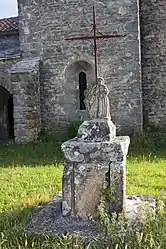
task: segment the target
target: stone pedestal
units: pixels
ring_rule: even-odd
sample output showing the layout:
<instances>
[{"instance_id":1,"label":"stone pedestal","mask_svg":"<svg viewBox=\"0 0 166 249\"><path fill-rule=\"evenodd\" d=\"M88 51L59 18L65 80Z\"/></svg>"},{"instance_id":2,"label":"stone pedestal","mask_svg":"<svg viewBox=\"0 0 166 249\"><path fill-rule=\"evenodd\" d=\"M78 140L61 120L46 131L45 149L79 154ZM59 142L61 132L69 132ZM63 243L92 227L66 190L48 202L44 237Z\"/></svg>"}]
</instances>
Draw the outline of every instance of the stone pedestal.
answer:
<instances>
[{"instance_id":1,"label":"stone pedestal","mask_svg":"<svg viewBox=\"0 0 166 249\"><path fill-rule=\"evenodd\" d=\"M63 215L69 215L78 216L82 218L87 218L90 216L94 217L97 216L97 209L100 203L101 198L106 192L107 208L110 212L121 212L123 208L125 199L126 175L126 157L130 140L129 137L116 137L116 131L115 126L110 119L93 119L95 120L85 121L79 128L77 137L62 144L62 150L65 156L66 162L63 177L63 192L62 211Z\"/></svg>"}]
</instances>

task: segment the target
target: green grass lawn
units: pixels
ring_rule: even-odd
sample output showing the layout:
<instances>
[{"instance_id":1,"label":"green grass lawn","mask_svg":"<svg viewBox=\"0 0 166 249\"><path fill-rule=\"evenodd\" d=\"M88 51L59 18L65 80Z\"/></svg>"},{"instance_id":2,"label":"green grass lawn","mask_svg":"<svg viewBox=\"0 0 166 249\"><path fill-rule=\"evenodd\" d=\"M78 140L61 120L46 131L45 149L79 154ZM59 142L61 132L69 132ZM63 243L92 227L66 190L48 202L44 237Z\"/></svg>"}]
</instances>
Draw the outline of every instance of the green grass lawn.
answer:
<instances>
[{"instance_id":1,"label":"green grass lawn","mask_svg":"<svg viewBox=\"0 0 166 249\"><path fill-rule=\"evenodd\" d=\"M29 216L34 208L43 203L47 202L61 190L61 181L63 170L63 158L59 148L55 143L51 142L47 143L41 143L33 145L2 147L0 149L0 231L1 235L0 242L0 248L6 249L19 248L17 249L28 248L54 248L47 245L47 247L33 246L33 242L30 247L26 247L26 236L23 232ZM137 154L132 152L129 154L127 162L127 195L142 194L155 196L164 199L166 195L166 154L161 149L151 154L141 152ZM80 248L78 247L62 247L57 244L57 248Z\"/></svg>"},{"instance_id":2,"label":"green grass lawn","mask_svg":"<svg viewBox=\"0 0 166 249\"><path fill-rule=\"evenodd\" d=\"M14 210L22 206L35 206L49 201L57 192L61 190L61 180L63 171L62 156L60 151L56 144L46 143L35 145L31 145L6 147L0 148L0 160L1 164L0 171L0 213L6 211L10 210Z\"/></svg>"},{"instance_id":3,"label":"green grass lawn","mask_svg":"<svg viewBox=\"0 0 166 249\"><path fill-rule=\"evenodd\" d=\"M133 156L129 156L127 163L127 194L131 195L136 194L150 195L153 196L160 197L162 196L166 198L166 157L164 158L163 156L163 158L158 155L159 156L150 157L150 156L139 158Z\"/></svg>"}]
</instances>

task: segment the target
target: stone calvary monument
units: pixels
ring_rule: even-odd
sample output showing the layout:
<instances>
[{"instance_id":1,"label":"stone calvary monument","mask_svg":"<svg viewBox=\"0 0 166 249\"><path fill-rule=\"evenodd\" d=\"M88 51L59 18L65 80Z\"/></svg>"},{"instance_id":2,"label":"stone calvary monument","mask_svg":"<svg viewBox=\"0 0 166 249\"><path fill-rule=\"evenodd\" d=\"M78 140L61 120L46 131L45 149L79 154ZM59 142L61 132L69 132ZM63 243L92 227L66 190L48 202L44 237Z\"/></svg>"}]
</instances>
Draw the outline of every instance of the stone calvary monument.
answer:
<instances>
[{"instance_id":1,"label":"stone calvary monument","mask_svg":"<svg viewBox=\"0 0 166 249\"><path fill-rule=\"evenodd\" d=\"M78 216L82 218L95 217L97 213L97 209L100 203L102 193L105 188L113 194L107 203L108 211L113 212L121 212L123 209L125 197L125 167L126 159L129 143L129 137L116 137L116 128L111 120L109 99L108 96L109 92L107 87L104 82L104 78L98 77L97 52L97 40L100 39L116 37L122 37L122 35L101 35L97 36L96 18L94 6L93 8L93 23L92 36L76 37L69 38L66 40L93 40L93 46L95 61L95 83L90 86L85 92L85 101L84 101L90 120L84 121L78 130L77 137L62 144L62 148L66 161L63 178L63 192L62 211L63 215L67 215Z\"/></svg>"},{"instance_id":2,"label":"stone calvary monument","mask_svg":"<svg viewBox=\"0 0 166 249\"><path fill-rule=\"evenodd\" d=\"M126 157L130 141L129 137L125 136L121 137L116 137L116 128L111 120L108 96L108 90L102 78L98 78L98 82L90 88L86 94L86 106L89 113L90 119L89 121L84 121L78 129L77 137L62 144L62 150L66 160L63 177L63 191L62 212L64 216L68 215L80 217L86 219L90 216L95 218L97 214L97 209L100 203L101 197L104 189L111 189L112 195L107 204L108 211L117 213L122 212L125 202L126 174Z\"/></svg>"},{"instance_id":3,"label":"stone calvary monument","mask_svg":"<svg viewBox=\"0 0 166 249\"><path fill-rule=\"evenodd\" d=\"M142 211L142 207L148 206L150 211L155 211L155 199L143 200L138 196L130 197L126 197L126 157L130 141L130 137L124 136L120 137L116 136L116 128L111 119L108 96L108 90L102 78L98 78L97 82L87 90L85 103L89 113L90 119L82 123L78 130L77 137L63 143L61 147L65 157L65 163L62 184L62 195L56 196L53 201L46 206L42 208L40 212L35 216L27 227L27 231L31 233L49 233L58 235L67 234L82 238L84 242L91 241L100 237L104 233L100 226L98 208L102 200L104 200L105 209L108 214L115 213L120 213L123 211L124 217L131 221L135 224Z\"/></svg>"},{"instance_id":4,"label":"stone calvary monument","mask_svg":"<svg viewBox=\"0 0 166 249\"><path fill-rule=\"evenodd\" d=\"M97 39L116 37L122 37L122 35L105 35L97 34L94 6L93 8L93 28L91 32L94 32L93 36L89 35L84 37L74 37L66 39L68 40L94 40L95 68L94 66L95 79L93 84L85 85L87 90L84 89L84 93L81 97L81 108L85 103L86 110L89 115L89 120L83 122L79 128L76 137L63 143L61 147L65 158L65 163L62 184L62 196L56 197L50 205L45 209L41 210L37 218L33 220L29 226L29 229L34 232L48 232L62 234L72 234L89 236L94 237L98 233L95 221L98 216L98 208L102 198L104 197L106 211L109 213L119 213L128 209L131 217L136 209L135 203L137 202L140 206L141 200L138 198L126 198L126 158L130 141L129 136L116 136L116 127L111 119L109 99L108 95L109 91L105 83L103 78L98 77L97 62ZM121 111L116 109L118 116ZM122 97L118 95L118 102ZM107 77L106 82L110 83ZM129 201L133 205L128 205ZM111 96L115 97L113 92Z\"/></svg>"}]
</instances>

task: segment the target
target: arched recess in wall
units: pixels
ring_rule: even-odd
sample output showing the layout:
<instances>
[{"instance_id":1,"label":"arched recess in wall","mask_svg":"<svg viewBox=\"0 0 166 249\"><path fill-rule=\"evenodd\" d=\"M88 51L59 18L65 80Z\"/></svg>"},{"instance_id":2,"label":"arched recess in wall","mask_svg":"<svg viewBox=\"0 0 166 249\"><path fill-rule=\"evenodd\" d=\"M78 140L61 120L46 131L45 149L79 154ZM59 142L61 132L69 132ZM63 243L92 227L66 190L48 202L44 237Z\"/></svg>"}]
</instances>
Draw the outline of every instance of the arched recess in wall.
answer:
<instances>
[{"instance_id":1,"label":"arched recess in wall","mask_svg":"<svg viewBox=\"0 0 166 249\"><path fill-rule=\"evenodd\" d=\"M84 110L86 109L85 102L85 92L87 88L87 76L85 72L80 72L79 75L79 98L80 110Z\"/></svg>"},{"instance_id":2,"label":"arched recess in wall","mask_svg":"<svg viewBox=\"0 0 166 249\"><path fill-rule=\"evenodd\" d=\"M0 86L0 140L5 140L14 138L14 126L13 109L13 96L7 89L2 86Z\"/></svg>"},{"instance_id":3,"label":"arched recess in wall","mask_svg":"<svg viewBox=\"0 0 166 249\"><path fill-rule=\"evenodd\" d=\"M84 60L80 60L74 62L68 66L65 72L65 79L64 90L66 98L65 101L66 112L71 120L78 119L79 110L80 111L86 110L84 100L85 96L84 92L88 87L94 83L94 65Z\"/></svg>"}]
</instances>

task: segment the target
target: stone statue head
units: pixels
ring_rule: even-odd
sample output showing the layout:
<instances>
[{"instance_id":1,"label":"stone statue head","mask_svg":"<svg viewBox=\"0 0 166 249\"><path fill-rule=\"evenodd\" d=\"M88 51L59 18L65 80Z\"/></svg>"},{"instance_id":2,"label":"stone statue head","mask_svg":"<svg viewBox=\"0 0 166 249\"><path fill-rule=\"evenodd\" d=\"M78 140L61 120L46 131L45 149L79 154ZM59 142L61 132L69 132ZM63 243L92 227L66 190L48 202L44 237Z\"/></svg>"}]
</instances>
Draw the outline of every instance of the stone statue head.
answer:
<instances>
[{"instance_id":1,"label":"stone statue head","mask_svg":"<svg viewBox=\"0 0 166 249\"><path fill-rule=\"evenodd\" d=\"M106 83L105 82L104 78L100 77L99 76L97 81L99 85Z\"/></svg>"}]
</instances>

